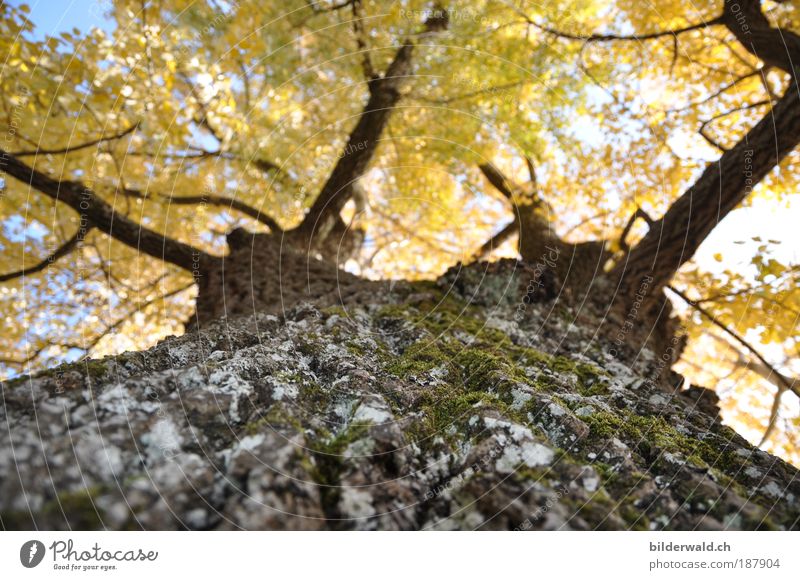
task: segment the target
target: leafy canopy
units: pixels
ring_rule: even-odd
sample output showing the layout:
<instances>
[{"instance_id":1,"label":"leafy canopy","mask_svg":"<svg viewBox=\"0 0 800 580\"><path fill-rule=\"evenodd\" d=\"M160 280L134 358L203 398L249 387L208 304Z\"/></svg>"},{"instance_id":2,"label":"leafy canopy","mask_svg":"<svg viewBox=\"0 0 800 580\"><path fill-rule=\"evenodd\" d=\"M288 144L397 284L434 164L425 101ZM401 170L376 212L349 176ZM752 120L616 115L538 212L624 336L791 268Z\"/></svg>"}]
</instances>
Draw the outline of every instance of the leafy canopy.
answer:
<instances>
[{"instance_id":1,"label":"leafy canopy","mask_svg":"<svg viewBox=\"0 0 800 580\"><path fill-rule=\"evenodd\" d=\"M345 266L365 276L403 278L429 278L467 256L511 220L511 210L481 178L477 165L491 160L510 175L525 175L524 155L535 160L539 187L553 208L556 228L570 240L615 239L637 207L660 216L705 166L761 118L789 80L742 49L725 27L715 26L651 39L586 42L550 33L642 35L712 20L720 11L720 1L657 0L646 5L632 0L535 2L474 0L447 2L450 23L445 35L418 44L411 77L362 184L367 203L348 205L344 216L367 233L363 249ZM87 183L121 215L216 255L226 252L225 234L237 225L260 231L268 226L226 205L174 203L180 196L225 195L271 216L284 229L299 223L335 165L368 95L365 72L385 70L402 39L417 33L432 4L420 1L366 1L357 3L334 1L119 0L100 7L113 32L94 27L40 38L24 4L1 3L0 40L3 146L50 176ZM68 358L138 349L181 329L196 291L190 274L138 252L93 230L76 250L37 273L0 284L0 309L5 319L0 358L10 374ZM744 269L736 249L718 258L723 266L711 272L696 262L685 266L675 283L715 312L721 321L766 347L787 373L797 372L799 297L796 266L781 262L765 240ZM77 214L12 178L3 179L0 272L13 272L39 262L82 227ZM698 313L686 309L692 343L684 369L708 382L717 381L742 354L722 334L716 344L728 358L704 344L715 331ZM749 428L763 430L774 386L740 363L727 377L729 410ZM756 188L748 199L784 203L797 188L797 151ZM797 15L793 3L763 3L772 24L790 28ZM776 444L791 455L795 444L784 428ZM514 252L507 244L497 254Z\"/></svg>"}]
</instances>

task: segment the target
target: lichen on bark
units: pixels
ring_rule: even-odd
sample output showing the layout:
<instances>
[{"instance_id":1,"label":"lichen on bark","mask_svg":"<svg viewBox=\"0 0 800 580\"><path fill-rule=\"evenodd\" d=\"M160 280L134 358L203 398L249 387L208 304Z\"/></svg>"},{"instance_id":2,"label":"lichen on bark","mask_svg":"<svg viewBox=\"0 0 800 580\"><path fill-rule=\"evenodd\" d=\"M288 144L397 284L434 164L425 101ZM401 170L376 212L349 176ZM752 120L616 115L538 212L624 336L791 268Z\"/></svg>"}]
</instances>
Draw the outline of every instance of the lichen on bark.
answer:
<instances>
[{"instance_id":1,"label":"lichen on bark","mask_svg":"<svg viewBox=\"0 0 800 580\"><path fill-rule=\"evenodd\" d=\"M0 515L5 528L237 529L795 529L800 515L800 486L795 468L747 443L716 416L711 391L683 389L658 352L646 347L630 358L612 356L605 335L596 333L604 314L585 302L569 303L547 293L530 293L528 271L515 261L453 269L436 282L351 285L340 304L300 302L277 314L258 313L217 320L146 351L73 364L2 384L2 419L12 427L0 434Z\"/></svg>"}]
</instances>

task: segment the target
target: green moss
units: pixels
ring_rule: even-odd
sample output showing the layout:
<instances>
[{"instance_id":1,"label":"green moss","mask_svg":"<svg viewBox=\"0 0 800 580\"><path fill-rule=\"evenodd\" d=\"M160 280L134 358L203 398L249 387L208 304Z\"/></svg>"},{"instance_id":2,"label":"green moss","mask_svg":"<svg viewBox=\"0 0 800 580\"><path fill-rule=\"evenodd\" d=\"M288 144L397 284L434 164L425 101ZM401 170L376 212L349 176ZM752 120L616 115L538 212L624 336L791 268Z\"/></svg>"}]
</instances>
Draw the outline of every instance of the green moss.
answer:
<instances>
[{"instance_id":1,"label":"green moss","mask_svg":"<svg viewBox=\"0 0 800 580\"><path fill-rule=\"evenodd\" d=\"M71 528L81 530L98 529L102 528L103 512L96 504L94 500L102 491L101 487L96 486L75 491L58 493L57 499L46 503L42 508L41 512L46 518L59 521L65 518Z\"/></svg>"},{"instance_id":2,"label":"green moss","mask_svg":"<svg viewBox=\"0 0 800 580\"><path fill-rule=\"evenodd\" d=\"M402 378L419 377L439 366L450 366L449 349L442 350L440 346L443 342L431 339L418 341L407 348L402 355L389 362L386 366L387 371Z\"/></svg>"},{"instance_id":3,"label":"green moss","mask_svg":"<svg viewBox=\"0 0 800 580\"><path fill-rule=\"evenodd\" d=\"M751 516L748 514L743 514L743 529L751 529L755 531L777 531L783 528L770 516L763 517ZM789 524L796 524L796 520L790 517ZM770 509L774 508L774 505L769 505Z\"/></svg>"},{"instance_id":4,"label":"green moss","mask_svg":"<svg viewBox=\"0 0 800 580\"><path fill-rule=\"evenodd\" d=\"M10 511L0 511L0 522L4 531L15 530L25 530L35 528L34 523L29 512L25 511Z\"/></svg>"},{"instance_id":5,"label":"green moss","mask_svg":"<svg viewBox=\"0 0 800 580\"><path fill-rule=\"evenodd\" d=\"M332 525L341 518L338 505L341 495L341 473L343 465L343 454L349 445L365 436L372 423L361 423L351 424L346 430L334 436L324 434L314 439L309 449L314 460L313 464L306 465L312 479L319 487L321 505L326 516L330 520Z\"/></svg>"},{"instance_id":6,"label":"green moss","mask_svg":"<svg viewBox=\"0 0 800 580\"><path fill-rule=\"evenodd\" d=\"M532 468L522 464L513 472L512 477L517 480L526 484L528 487L535 482L550 488L554 489L561 485L560 479L555 471L549 466L534 467Z\"/></svg>"},{"instance_id":7,"label":"green moss","mask_svg":"<svg viewBox=\"0 0 800 580\"><path fill-rule=\"evenodd\" d=\"M321 354L322 348L318 335L314 333L309 333L303 336L299 336L296 341L296 347L298 351L304 355L313 357Z\"/></svg>"},{"instance_id":8,"label":"green moss","mask_svg":"<svg viewBox=\"0 0 800 580\"><path fill-rule=\"evenodd\" d=\"M345 309L340 306L332 306L322 310L322 314L326 319L334 316L338 316L343 318L347 318L348 314Z\"/></svg>"},{"instance_id":9,"label":"green moss","mask_svg":"<svg viewBox=\"0 0 800 580\"><path fill-rule=\"evenodd\" d=\"M402 355L381 359L388 371L402 378L431 379L417 406L421 417L406 429L408 436L424 450L440 438L451 445L471 431L466 423L475 413L473 409L477 406L495 409L502 415L525 424L527 407L518 412L510 408L513 391L522 383L538 390L547 390L557 403L558 393L566 388L557 375L572 375L576 378L574 390L583 396L608 396L610 374L592 363L575 361L567 356L553 356L533 348L516 345L502 331L485 328L485 321L476 310L459 301L446 297L440 300L410 305L391 305L380 309L378 317L400 319L423 331L422 338L405 349ZM607 412L596 410L592 415L580 417L590 428L589 436L576 444L582 447L607 444L614 436L622 439L642 457L647 467L661 470L664 452L679 454L694 466L730 474L732 483L742 464L742 459L726 447L723 433L707 433L704 439L685 435L671 424L668 417L658 415L642 416L631 410ZM634 504L609 505L593 500L588 507L574 506L581 515L594 522L596 516L613 511L633 529L649 529L650 522ZM604 489L614 497L623 497L649 476L635 472L621 475L610 465L594 462ZM446 369L447 373L437 373L436 380L428 374L435 369ZM532 369L553 371L533 374ZM542 474L527 473L519 476L531 477Z\"/></svg>"},{"instance_id":10,"label":"green moss","mask_svg":"<svg viewBox=\"0 0 800 580\"><path fill-rule=\"evenodd\" d=\"M350 340L345 343L345 346L349 352L355 356L360 357L364 356L367 352L364 347L354 340Z\"/></svg>"},{"instance_id":11,"label":"green moss","mask_svg":"<svg viewBox=\"0 0 800 580\"><path fill-rule=\"evenodd\" d=\"M574 362L565 357L553 357L532 348L515 345L507 334L497 329L488 327L476 308L447 295L440 300L423 302L414 306L399 304L387 305L378 311L377 318L399 318L425 331L424 337L409 347L401 356L387 362L387 370L403 378L419 377L437 367L448 368L448 381L454 384L458 382L468 389L494 390L508 397L515 383L523 382L537 389L552 389L545 379L530 379L524 371L523 366L548 367L559 373L573 372L579 379L581 388L598 394L606 392L606 385L601 380L605 373L593 365Z\"/></svg>"},{"instance_id":12,"label":"green moss","mask_svg":"<svg viewBox=\"0 0 800 580\"><path fill-rule=\"evenodd\" d=\"M424 301L414 305L402 304L395 304L387 305L378 310L377 319L401 319L408 322L413 326L427 331L435 337L454 335L460 333L487 344L492 344L496 347L511 344L509 337L500 330L486 326L486 320L482 317L480 309L450 295L446 295L436 299Z\"/></svg>"},{"instance_id":13,"label":"green moss","mask_svg":"<svg viewBox=\"0 0 800 580\"><path fill-rule=\"evenodd\" d=\"M482 392L467 392L451 398L446 396L430 402L424 409L426 416L430 418L430 427L434 434L445 434L450 426L465 422L474 414L475 407L481 407L485 409L495 409L501 412L508 410L506 406L498 397L491 394Z\"/></svg>"},{"instance_id":14,"label":"green moss","mask_svg":"<svg viewBox=\"0 0 800 580\"><path fill-rule=\"evenodd\" d=\"M302 408L310 411L318 415L322 414L325 410L330 400L330 393L314 381L306 380L301 383L300 389L299 402Z\"/></svg>"},{"instance_id":15,"label":"green moss","mask_svg":"<svg viewBox=\"0 0 800 580\"><path fill-rule=\"evenodd\" d=\"M583 418L583 421L589 425L590 429L590 438L593 440L606 440L616 436L619 432L620 428L624 426L624 421L618 416L614 414L597 411Z\"/></svg>"},{"instance_id":16,"label":"green moss","mask_svg":"<svg viewBox=\"0 0 800 580\"><path fill-rule=\"evenodd\" d=\"M501 350L491 349L486 346L466 346L458 340L449 338L441 338L437 340L431 338L414 343L400 356L386 363L386 370L403 378L423 378L434 369L447 369L431 385L431 394L439 400L452 399L470 391L478 391L493 394L507 404L512 403L512 393L516 384L525 383L537 388L535 382L529 379L523 370ZM444 389L450 392L442 393L442 382L446 383Z\"/></svg>"},{"instance_id":17,"label":"green moss","mask_svg":"<svg viewBox=\"0 0 800 580\"><path fill-rule=\"evenodd\" d=\"M599 530L605 530L618 529L610 515L617 513L617 502L610 498L606 492L599 492L594 494L586 500L574 498L568 494L561 499L576 515L592 525L592 529Z\"/></svg>"},{"instance_id":18,"label":"green moss","mask_svg":"<svg viewBox=\"0 0 800 580\"><path fill-rule=\"evenodd\" d=\"M590 427L590 440L604 441L614 437L621 438L646 458L659 459L663 452L680 453L690 462L700 467L710 466L719 471L737 474L741 466L741 459L721 441L719 445L682 434L670 424L664 416L637 415L628 409L617 414L597 412L582 418Z\"/></svg>"},{"instance_id":19,"label":"green moss","mask_svg":"<svg viewBox=\"0 0 800 580\"><path fill-rule=\"evenodd\" d=\"M463 443L465 435L469 430L468 422L475 414L475 409L480 408L483 414L488 410L495 410L501 415L524 425L526 421L522 413L512 410L499 394L480 390L469 390L463 385L440 384L424 392L418 405L420 417L406 428L406 433L410 440L424 451L430 449L431 445L439 438L451 444ZM482 435L488 435L482 431Z\"/></svg>"},{"instance_id":20,"label":"green moss","mask_svg":"<svg viewBox=\"0 0 800 580\"><path fill-rule=\"evenodd\" d=\"M583 396L602 395L608 394L608 385L607 378L609 374L593 364L582 362L577 362L563 356L557 356L551 358L550 367L561 374L572 373L578 377L578 390Z\"/></svg>"},{"instance_id":21,"label":"green moss","mask_svg":"<svg viewBox=\"0 0 800 580\"><path fill-rule=\"evenodd\" d=\"M99 378L103 376L108 370L106 365L103 361L97 360L87 360L84 364L84 368L88 376L95 378Z\"/></svg>"},{"instance_id":22,"label":"green moss","mask_svg":"<svg viewBox=\"0 0 800 580\"><path fill-rule=\"evenodd\" d=\"M276 379L282 382L290 384L303 384L303 379L302 375L298 372L294 371L278 371L275 375Z\"/></svg>"},{"instance_id":23,"label":"green moss","mask_svg":"<svg viewBox=\"0 0 800 580\"><path fill-rule=\"evenodd\" d=\"M646 531L650 530L650 520L644 512L630 503L626 503L619 506L616 510L617 512L627 524L627 529L633 531Z\"/></svg>"},{"instance_id":24,"label":"green moss","mask_svg":"<svg viewBox=\"0 0 800 580\"><path fill-rule=\"evenodd\" d=\"M482 349L470 347L459 350L454 356L453 361L461 375L462 384L469 390L486 390L500 379L499 374L505 372L509 374L516 374L516 370L513 364L504 357Z\"/></svg>"},{"instance_id":25,"label":"green moss","mask_svg":"<svg viewBox=\"0 0 800 580\"><path fill-rule=\"evenodd\" d=\"M310 444L310 449L316 456L323 455L340 458L348 446L352 443L364 437L373 423L368 422L356 422L352 423L343 431L336 435L323 432L316 437L314 443Z\"/></svg>"},{"instance_id":26,"label":"green moss","mask_svg":"<svg viewBox=\"0 0 800 580\"><path fill-rule=\"evenodd\" d=\"M377 319L401 319L405 320L414 317L419 313L412 306L400 303L402 304L390 304L383 306L377 311L376 316Z\"/></svg>"},{"instance_id":27,"label":"green moss","mask_svg":"<svg viewBox=\"0 0 800 580\"><path fill-rule=\"evenodd\" d=\"M58 378L62 377L67 373L74 372L92 379L99 379L105 376L110 369L109 362L113 363L112 357L107 357L104 359L87 359L71 363L62 364L52 368L43 370L30 376L26 375L17 377L3 383L8 389L20 384L26 384L32 378Z\"/></svg>"},{"instance_id":28,"label":"green moss","mask_svg":"<svg viewBox=\"0 0 800 580\"><path fill-rule=\"evenodd\" d=\"M515 346L511 352L512 355L521 363L529 366L544 367L552 368L553 364L553 357L548 354L531 347L525 347Z\"/></svg>"},{"instance_id":29,"label":"green moss","mask_svg":"<svg viewBox=\"0 0 800 580\"><path fill-rule=\"evenodd\" d=\"M258 418L251 421L243 426L244 432L248 435L253 436L265 430L274 430L284 428L291 428L301 432L305 429L299 419L294 416L291 412L287 411L281 403L275 403L265 414Z\"/></svg>"},{"instance_id":30,"label":"green moss","mask_svg":"<svg viewBox=\"0 0 800 580\"><path fill-rule=\"evenodd\" d=\"M664 452L681 453L687 456L697 452L700 457L704 457L705 447L702 442L686 436L679 432L662 416L654 416L638 415L626 409L619 414L596 412L583 419L590 427L590 437L606 440L615 437L620 437L646 457L658 455Z\"/></svg>"}]
</instances>

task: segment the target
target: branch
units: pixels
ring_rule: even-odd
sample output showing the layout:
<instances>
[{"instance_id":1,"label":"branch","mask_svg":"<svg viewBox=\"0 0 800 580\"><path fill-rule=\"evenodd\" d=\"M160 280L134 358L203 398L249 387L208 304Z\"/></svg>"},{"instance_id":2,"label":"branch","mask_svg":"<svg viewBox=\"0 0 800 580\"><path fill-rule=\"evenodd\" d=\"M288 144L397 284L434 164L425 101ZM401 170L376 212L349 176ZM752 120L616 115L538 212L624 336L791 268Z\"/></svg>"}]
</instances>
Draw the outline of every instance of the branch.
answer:
<instances>
[{"instance_id":1,"label":"branch","mask_svg":"<svg viewBox=\"0 0 800 580\"><path fill-rule=\"evenodd\" d=\"M666 287L683 300L688 305L694 309L723 331L757 358L769 372L775 376L785 390L790 390L800 398L800 386L797 385L798 380L788 378L770 364L766 358L754 347L736 331L730 328L722 322L713 314L693 300L684 293L671 285Z\"/></svg>"},{"instance_id":2,"label":"branch","mask_svg":"<svg viewBox=\"0 0 800 580\"><path fill-rule=\"evenodd\" d=\"M370 204L369 208L379 216L389 222L410 237L419 241L435 251L457 256L457 252L440 245L437 241L434 241L420 234L418 230L408 226L399 219L393 216L389 213L383 211L379 206Z\"/></svg>"},{"instance_id":3,"label":"branch","mask_svg":"<svg viewBox=\"0 0 800 580\"><path fill-rule=\"evenodd\" d=\"M192 246L153 231L115 212L114 208L102 199L87 185L80 182L56 180L27 165L0 148L0 171L9 175L53 199L67 204L92 226L113 238L149 256L171 263L191 272L196 270L199 258L211 256Z\"/></svg>"},{"instance_id":4,"label":"branch","mask_svg":"<svg viewBox=\"0 0 800 580\"><path fill-rule=\"evenodd\" d=\"M518 192L520 188L506 177L497 167L490 163L479 165L479 168L491 185L506 198L513 201L515 196L515 192Z\"/></svg>"},{"instance_id":5,"label":"branch","mask_svg":"<svg viewBox=\"0 0 800 580\"><path fill-rule=\"evenodd\" d=\"M193 205L197 204L201 205L206 204L218 206L226 206L243 213L269 227L273 233L282 233L283 229L271 217L257 209L243 202L236 199L223 196L213 195L189 196L175 196L161 195L161 197L172 203L179 205Z\"/></svg>"},{"instance_id":6,"label":"branch","mask_svg":"<svg viewBox=\"0 0 800 580\"><path fill-rule=\"evenodd\" d=\"M629 219L620 236L619 245L624 252L628 252L630 249L627 242L627 238L631 230L637 219L643 219L650 227L653 223L653 219L643 210L638 206Z\"/></svg>"},{"instance_id":7,"label":"branch","mask_svg":"<svg viewBox=\"0 0 800 580\"><path fill-rule=\"evenodd\" d=\"M92 338L89 342L82 345L73 344L67 345L55 345L83 350L85 354L78 360L83 360L91 354L90 351L104 338L115 331L134 315L142 311L158 301L170 298L190 289L194 284L193 282L156 296L145 301L135 305L131 310L123 315L114 322L110 324L105 324L105 328L96 336Z\"/></svg>"},{"instance_id":8,"label":"branch","mask_svg":"<svg viewBox=\"0 0 800 580\"><path fill-rule=\"evenodd\" d=\"M204 128L218 143L218 150L214 152L202 151L200 156L216 157L227 158L226 157L237 159L244 162L239 155L224 150L225 142L224 136L220 134L219 129L214 127L211 123L209 117L209 108L210 103L203 102L200 94L191 79L187 75L182 73L181 77L187 85L192 96L199 109L199 116L195 116L193 120L198 125ZM249 161L251 163L263 172L266 173L273 171L279 174L282 172L281 168L275 163L267 159L256 158Z\"/></svg>"},{"instance_id":9,"label":"branch","mask_svg":"<svg viewBox=\"0 0 800 580\"><path fill-rule=\"evenodd\" d=\"M547 33L567 40L582 41L591 43L598 42L621 41L639 41L656 39L668 36L676 37L681 34L688 32L706 28L723 23L723 17L719 16L709 21L689 25L680 28L638 35L597 34L587 35L578 35L560 31L538 23L523 15L529 24L542 31Z\"/></svg>"},{"instance_id":10,"label":"branch","mask_svg":"<svg viewBox=\"0 0 800 580\"><path fill-rule=\"evenodd\" d=\"M473 261L479 261L485 259L493 251L499 247L512 236L519 231L519 224L515 215L515 219L481 246L481 248L473 255Z\"/></svg>"},{"instance_id":11,"label":"branch","mask_svg":"<svg viewBox=\"0 0 800 580\"><path fill-rule=\"evenodd\" d=\"M373 66L366 39L366 33L363 20L361 13L362 4L361 0L351 0L352 13L353 17L353 29L356 40L357 47L362 56L362 69L366 80L369 82L378 77Z\"/></svg>"},{"instance_id":12,"label":"branch","mask_svg":"<svg viewBox=\"0 0 800 580\"><path fill-rule=\"evenodd\" d=\"M671 113L684 110L702 105L720 96L727 91L736 86L740 83L752 77L757 75L761 76L764 72L764 68L759 68L747 73L724 85L715 91L697 101L690 102L686 106L679 109L667 109L666 112Z\"/></svg>"},{"instance_id":13,"label":"branch","mask_svg":"<svg viewBox=\"0 0 800 580\"><path fill-rule=\"evenodd\" d=\"M771 100L762 100L754 103L751 103L737 107L731 110L715 115L704 121L702 123L699 130L700 135L708 142L722 151L727 151L727 149L719 144L709 136L705 132L708 126L718 120L735 113L748 110L762 106L771 104Z\"/></svg>"},{"instance_id":14,"label":"branch","mask_svg":"<svg viewBox=\"0 0 800 580\"><path fill-rule=\"evenodd\" d=\"M779 416L781 398L783 394L787 390L784 384L781 380L782 375L766 366L759 360L754 361L744 355L727 340L714 333L710 333L711 338L724 345L729 349L733 350L736 355L736 360L731 361L733 367L730 374L732 374L738 369L742 369L746 371L754 372L775 386L777 390L774 395L767 426L761 439L758 445L759 448L767 441L773 432ZM784 380L790 380L785 377Z\"/></svg>"},{"instance_id":15,"label":"branch","mask_svg":"<svg viewBox=\"0 0 800 580\"><path fill-rule=\"evenodd\" d=\"M5 282L17 278L26 276L43 271L53 263L62 257L72 252L85 238L91 229L91 225L87 227L80 227L76 233L54 251L45 259L34 266L10 273L6 274L0 274L0 282Z\"/></svg>"},{"instance_id":16,"label":"branch","mask_svg":"<svg viewBox=\"0 0 800 580\"><path fill-rule=\"evenodd\" d=\"M448 105L455 103L462 100L466 100L483 95L495 95L507 90L530 84L530 81L525 80L490 86L462 94L443 98L416 97L416 100L435 104Z\"/></svg>"},{"instance_id":17,"label":"branch","mask_svg":"<svg viewBox=\"0 0 800 580\"><path fill-rule=\"evenodd\" d=\"M725 147L714 139L714 138L707 134L705 124L703 124L700 128L698 132L703 139L710 145L714 148L723 153L727 152L729 149Z\"/></svg>"},{"instance_id":18,"label":"branch","mask_svg":"<svg viewBox=\"0 0 800 580\"><path fill-rule=\"evenodd\" d=\"M53 155L66 154L92 147L104 142L120 139L135 131L139 127L140 123L138 122L121 132L113 135L103 137L77 145L56 149L48 149L38 148L31 150L27 150L9 153L9 155L16 157L21 157L37 155Z\"/></svg>"},{"instance_id":19,"label":"branch","mask_svg":"<svg viewBox=\"0 0 800 580\"><path fill-rule=\"evenodd\" d=\"M781 398L785 390L779 387L774 396L771 408L767 426L761 439L758 444L758 447L763 446L768 440L774 431L779 415L781 402Z\"/></svg>"},{"instance_id":20,"label":"branch","mask_svg":"<svg viewBox=\"0 0 800 580\"><path fill-rule=\"evenodd\" d=\"M115 284L134 294L139 295L161 283L168 278L170 274L166 272L161 273L156 279L142 283L139 281L134 285L122 279L113 273L113 260L106 261L101 250L93 242L88 246L93 250L98 262L98 268L101 274L110 288L114 289Z\"/></svg>"},{"instance_id":21,"label":"branch","mask_svg":"<svg viewBox=\"0 0 800 580\"><path fill-rule=\"evenodd\" d=\"M22 367L35 359L44 351L52 346L48 344L40 347L33 351L34 352L23 359L17 359L2 357L0 357L0 364L12 366L17 366Z\"/></svg>"},{"instance_id":22,"label":"branch","mask_svg":"<svg viewBox=\"0 0 800 580\"><path fill-rule=\"evenodd\" d=\"M529 179L527 186L522 186L504 175L497 167L490 163L480 164L479 168L491 185L506 198L516 205L520 200L525 199L529 200L536 206L541 204L543 200L539 195L537 178L535 168L533 162L529 157L525 156L526 165L528 169Z\"/></svg>"},{"instance_id":23,"label":"branch","mask_svg":"<svg viewBox=\"0 0 800 580\"><path fill-rule=\"evenodd\" d=\"M533 161L530 156L526 155L524 157L528 171L530 184L532 189L534 192L538 191L538 179L535 166Z\"/></svg>"},{"instance_id":24,"label":"branch","mask_svg":"<svg viewBox=\"0 0 800 580\"><path fill-rule=\"evenodd\" d=\"M393 110L401 98L400 91L401 84L411 73L413 45L407 42L397 52L385 75L369 83L370 97L355 127L352 131L335 167L299 228L310 233L316 231L323 240L332 228L334 220L353 194L352 186L365 172L377 149L378 141L386 125Z\"/></svg>"},{"instance_id":25,"label":"branch","mask_svg":"<svg viewBox=\"0 0 800 580\"><path fill-rule=\"evenodd\" d=\"M334 4L330 6L326 7L320 7L318 2L311 2L310 6L313 12L317 13L332 12L340 10L345 8L353 4L359 0L343 0L342 2Z\"/></svg>"}]
</instances>

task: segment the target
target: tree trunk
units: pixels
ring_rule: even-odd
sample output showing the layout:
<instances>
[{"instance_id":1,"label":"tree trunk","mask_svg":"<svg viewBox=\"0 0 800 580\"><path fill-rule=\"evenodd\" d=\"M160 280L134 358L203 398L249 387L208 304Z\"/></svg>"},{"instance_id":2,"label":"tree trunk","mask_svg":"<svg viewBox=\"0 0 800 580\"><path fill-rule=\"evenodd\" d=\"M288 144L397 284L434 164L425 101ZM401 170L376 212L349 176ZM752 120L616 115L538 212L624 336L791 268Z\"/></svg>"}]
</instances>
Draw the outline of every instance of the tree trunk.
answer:
<instances>
[{"instance_id":1,"label":"tree trunk","mask_svg":"<svg viewBox=\"0 0 800 580\"><path fill-rule=\"evenodd\" d=\"M753 447L718 420L713 393L703 389L679 390L679 379L669 372L669 352L644 351L622 363L608 354L610 343L595 333L603 311L554 301L560 283L553 268L508 260L452 269L436 283L372 283L345 276L345 283L321 276L302 259L292 275L299 302L265 312L202 324L200 330L166 340L149 351L78 363L2 384L1 420L13 426L0 434L0 517L5 528L220 529L796 529L800 524L800 479L795 468ZM320 300L306 302L307 284L327 285ZM257 243L237 234L232 252L244 252Z\"/></svg>"}]
</instances>

